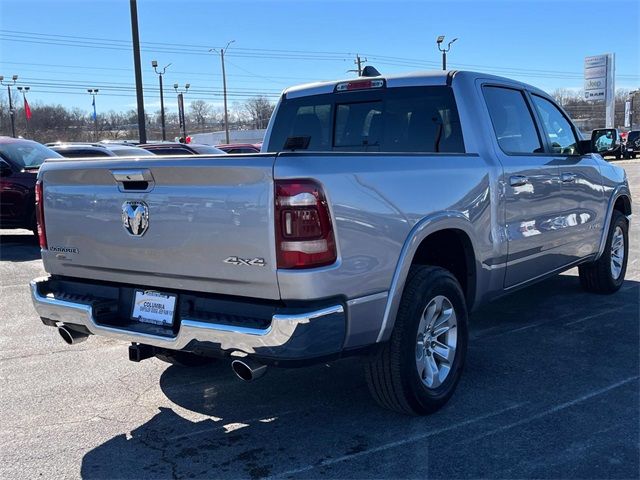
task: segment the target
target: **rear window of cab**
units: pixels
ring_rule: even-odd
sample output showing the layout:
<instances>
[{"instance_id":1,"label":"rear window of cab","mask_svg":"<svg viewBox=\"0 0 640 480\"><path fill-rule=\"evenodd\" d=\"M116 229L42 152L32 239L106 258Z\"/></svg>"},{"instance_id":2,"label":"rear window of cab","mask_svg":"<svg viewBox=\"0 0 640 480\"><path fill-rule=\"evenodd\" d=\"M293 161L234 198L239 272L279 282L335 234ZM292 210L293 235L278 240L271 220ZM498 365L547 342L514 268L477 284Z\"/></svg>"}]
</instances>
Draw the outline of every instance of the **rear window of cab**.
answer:
<instances>
[{"instance_id":1,"label":"rear window of cab","mask_svg":"<svg viewBox=\"0 0 640 480\"><path fill-rule=\"evenodd\" d=\"M338 92L283 100L277 112L267 151L274 152L288 150L292 139L296 140L297 150L347 152L377 152L406 153L411 152L438 153L465 153L461 126L452 89L447 86L377 88L358 91Z\"/></svg>"}]
</instances>

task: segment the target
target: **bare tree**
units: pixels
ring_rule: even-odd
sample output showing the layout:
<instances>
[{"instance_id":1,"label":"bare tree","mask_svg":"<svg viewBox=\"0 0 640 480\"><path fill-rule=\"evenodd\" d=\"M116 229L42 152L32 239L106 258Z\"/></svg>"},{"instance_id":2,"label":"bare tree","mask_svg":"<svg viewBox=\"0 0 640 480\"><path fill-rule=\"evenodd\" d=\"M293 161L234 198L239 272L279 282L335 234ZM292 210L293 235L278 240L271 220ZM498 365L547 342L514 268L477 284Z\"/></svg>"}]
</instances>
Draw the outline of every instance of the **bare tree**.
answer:
<instances>
[{"instance_id":1,"label":"bare tree","mask_svg":"<svg viewBox=\"0 0 640 480\"><path fill-rule=\"evenodd\" d=\"M202 100L196 100L191 102L189 108L192 122L193 120L199 129L204 129L207 121L210 118L212 109L210 105L206 102Z\"/></svg>"},{"instance_id":2,"label":"bare tree","mask_svg":"<svg viewBox=\"0 0 640 480\"><path fill-rule=\"evenodd\" d=\"M576 97L577 92L564 88L556 88L551 94L560 105L564 106L568 100Z\"/></svg>"},{"instance_id":3,"label":"bare tree","mask_svg":"<svg viewBox=\"0 0 640 480\"><path fill-rule=\"evenodd\" d=\"M258 129L262 129L266 128L275 107L265 96L259 96L248 99L245 103L244 107L249 116L254 128Z\"/></svg>"}]
</instances>

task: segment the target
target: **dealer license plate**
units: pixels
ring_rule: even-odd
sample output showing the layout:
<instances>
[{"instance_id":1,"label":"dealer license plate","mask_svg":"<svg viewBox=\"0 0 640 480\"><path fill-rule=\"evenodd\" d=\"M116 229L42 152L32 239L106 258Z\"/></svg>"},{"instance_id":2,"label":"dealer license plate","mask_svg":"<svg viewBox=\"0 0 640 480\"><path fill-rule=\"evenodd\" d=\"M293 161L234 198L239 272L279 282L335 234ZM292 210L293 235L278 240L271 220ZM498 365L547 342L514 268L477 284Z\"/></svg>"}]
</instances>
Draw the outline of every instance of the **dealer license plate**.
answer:
<instances>
[{"instance_id":1,"label":"dealer license plate","mask_svg":"<svg viewBox=\"0 0 640 480\"><path fill-rule=\"evenodd\" d=\"M132 315L132 319L142 322L163 326L172 326L177 296L163 293L151 290L136 290L133 304Z\"/></svg>"}]
</instances>

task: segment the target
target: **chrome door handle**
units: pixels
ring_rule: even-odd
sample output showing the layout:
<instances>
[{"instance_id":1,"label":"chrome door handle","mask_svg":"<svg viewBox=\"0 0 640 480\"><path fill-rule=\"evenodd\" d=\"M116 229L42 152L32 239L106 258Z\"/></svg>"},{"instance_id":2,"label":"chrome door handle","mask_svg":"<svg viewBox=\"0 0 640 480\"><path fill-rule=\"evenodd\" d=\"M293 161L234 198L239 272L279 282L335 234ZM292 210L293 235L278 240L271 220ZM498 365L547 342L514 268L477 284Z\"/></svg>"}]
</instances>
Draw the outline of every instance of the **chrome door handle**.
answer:
<instances>
[{"instance_id":1,"label":"chrome door handle","mask_svg":"<svg viewBox=\"0 0 640 480\"><path fill-rule=\"evenodd\" d=\"M529 178L525 176L521 175L515 175L510 177L509 182L511 187L515 187L522 186L529 183Z\"/></svg>"},{"instance_id":2,"label":"chrome door handle","mask_svg":"<svg viewBox=\"0 0 640 480\"><path fill-rule=\"evenodd\" d=\"M571 173L562 173L561 175L561 179L562 183L570 183L575 182L576 178L577 178L575 174Z\"/></svg>"}]
</instances>

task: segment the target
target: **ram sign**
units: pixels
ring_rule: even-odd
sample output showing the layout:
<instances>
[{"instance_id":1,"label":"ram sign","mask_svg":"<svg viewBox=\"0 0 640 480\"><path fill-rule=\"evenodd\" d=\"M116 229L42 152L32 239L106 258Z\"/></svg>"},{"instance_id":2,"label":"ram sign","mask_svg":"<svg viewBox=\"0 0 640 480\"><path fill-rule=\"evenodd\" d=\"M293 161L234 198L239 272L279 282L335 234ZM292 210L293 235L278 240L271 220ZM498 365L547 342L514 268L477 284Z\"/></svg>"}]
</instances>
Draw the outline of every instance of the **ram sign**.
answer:
<instances>
[{"instance_id":1,"label":"ram sign","mask_svg":"<svg viewBox=\"0 0 640 480\"><path fill-rule=\"evenodd\" d=\"M612 128L614 120L614 54L605 54L601 55L585 57L584 64L584 89L585 99L592 101L604 100L606 104L606 115L605 124L607 128Z\"/></svg>"}]
</instances>

